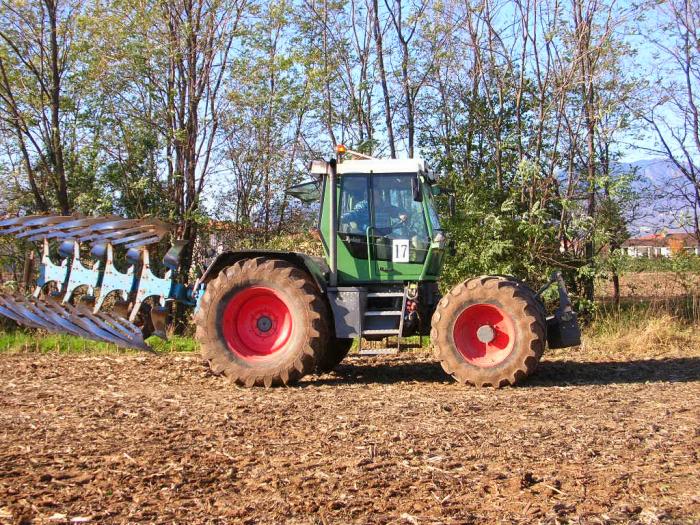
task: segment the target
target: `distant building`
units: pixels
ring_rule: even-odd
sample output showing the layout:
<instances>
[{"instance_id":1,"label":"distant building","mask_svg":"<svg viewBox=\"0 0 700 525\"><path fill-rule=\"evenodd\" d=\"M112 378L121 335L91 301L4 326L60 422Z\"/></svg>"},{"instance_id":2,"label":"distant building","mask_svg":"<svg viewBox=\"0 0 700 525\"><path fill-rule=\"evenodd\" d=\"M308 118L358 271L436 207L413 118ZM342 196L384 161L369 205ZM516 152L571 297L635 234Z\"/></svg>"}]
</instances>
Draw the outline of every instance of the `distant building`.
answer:
<instances>
[{"instance_id":1,"label":"distant building","mask_svg":"<svg viewBox=\"0 0 700 525\"><path fill-rule=\"evenodd\" d=\"M696 255L700 255L700 244L695 236L687 233L659 233L629 239L623 243L623 247L628 255L634 257L646 257L650 258L669 257L674 254L684 251Z\"/></svg>"}]
</instances>

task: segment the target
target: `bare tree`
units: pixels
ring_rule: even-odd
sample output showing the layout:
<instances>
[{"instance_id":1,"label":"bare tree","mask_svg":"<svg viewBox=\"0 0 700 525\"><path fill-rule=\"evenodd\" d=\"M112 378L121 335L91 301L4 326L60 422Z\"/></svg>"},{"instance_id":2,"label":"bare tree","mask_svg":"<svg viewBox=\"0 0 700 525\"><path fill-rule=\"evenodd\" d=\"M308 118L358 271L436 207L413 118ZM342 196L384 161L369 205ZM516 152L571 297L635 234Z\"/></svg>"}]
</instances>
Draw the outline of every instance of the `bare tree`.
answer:
<instances>
[{"instance_id":1,"label":"bare tree","mask_svg":"<svg viewBox=\"0 0 700 525\"><path fill-rule=\"evenodd\" d=\"M379 77L381 84L388 144L391 158L396 158L396 145L393 124L392 109L384 56L385 52L383 39L384 29L380 21L378 0L372 0L372 22L373 34L376 50L376 58L378 67Z\"/></svg>"},{"instance_id":2,"label":"bare tree","mask_svg":"<svg viewBox=\"0 0 700 525\"><path fill-rule=\"evenodd\" d=\"M64 95L64 76L71 66L76 17L81 7L80 0L46 0L25 4L2 0L0 4L0 44L5 52L0 51L0 118L6 122L15 135L36 207L42 211L48 210L54 197L61 212L67 214L71 211L64 154L63 111L61 99ZM53 191L47 196L40 179L45 177Z\"/></svg>"},{"instance_id":3,"label":"bare tree","mask_svg":"<svg viewBox=\"0 0 700 525\"><path fill-rule=\"evenodd\" d=\"M676 185L692 213L692 228L696 237L700 239L700 95L700 5L695 0L670 0L654 6L664 29L664 38L655 38L654 43L662 56L658 65L659 77L657 84L658 90L652 93L656 101L647 112L637 112L641 118L649 124L660 145L659 152L670 160L685 180L685 184Z\"/></svg>"},{"instance_id":4,"label":"bare tree","mask_svg":"<svg viewBox=\"0 0 700 525\"><path fill-rule=\"evenodd\" d=\"M409 158L414 158L416 127L416 102L419 92L427 77L428 70L414 79L411 73L411 62L416 60L409 46L416 35L420 21L429 4L428 0L422 0L414 7L413 11L406 12L404 0L393 0L390 4L389 0L384 1L394 27L400 50L400 81L403 92L403 106L405 113L407 136L407 151Z\"/></svg>"},{"instance_id":5,"label":"bare tree","mask_svg":"<svg viewBox=\"0 0 700 525\"><path fill-rule=\"evenodd\" d=\"M239 24L247 6L247 0L228 1L216 0L169 0L160 4L159 18L155 19L157 35L166 52L166 70L152 69L149 73L149 81L158 88L165 103L168 150L172 153L168 160L170 186L181 238L190 241L181 261L182 272L186 275L192 262L192 247L196 238L201 199L210 171L210 162L216 150L222 107L225 102L221 94L232 48Z\"/></svg>"}]
</instances>

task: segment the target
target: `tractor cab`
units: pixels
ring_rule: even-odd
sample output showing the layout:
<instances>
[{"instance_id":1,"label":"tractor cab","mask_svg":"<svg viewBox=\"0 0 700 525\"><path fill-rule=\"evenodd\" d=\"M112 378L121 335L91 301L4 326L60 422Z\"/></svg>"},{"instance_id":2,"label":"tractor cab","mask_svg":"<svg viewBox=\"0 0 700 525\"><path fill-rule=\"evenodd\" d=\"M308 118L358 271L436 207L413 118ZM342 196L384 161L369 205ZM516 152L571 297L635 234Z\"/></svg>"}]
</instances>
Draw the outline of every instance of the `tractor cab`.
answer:
<instances>
[{"instance_id":1,"label":"tractor cab","mask_svg":"<svg viewBox=\"0 0 700 525\"><path fill-rule=\"evenodd\" d=\"M311 172L318 179L289 189L288 193L308 203L320 199L319 228L325 254L332 272L335 268L338 285L356 285L376 283L398 283L422 281L435 281L439 278L446 247L446 236L442 230L433 198L439 191L435 179L422 160L377 159L358 154L351 154L355 158L345 159L341 154L338 160L312 162Z\"/></svg>"}]
</instances>

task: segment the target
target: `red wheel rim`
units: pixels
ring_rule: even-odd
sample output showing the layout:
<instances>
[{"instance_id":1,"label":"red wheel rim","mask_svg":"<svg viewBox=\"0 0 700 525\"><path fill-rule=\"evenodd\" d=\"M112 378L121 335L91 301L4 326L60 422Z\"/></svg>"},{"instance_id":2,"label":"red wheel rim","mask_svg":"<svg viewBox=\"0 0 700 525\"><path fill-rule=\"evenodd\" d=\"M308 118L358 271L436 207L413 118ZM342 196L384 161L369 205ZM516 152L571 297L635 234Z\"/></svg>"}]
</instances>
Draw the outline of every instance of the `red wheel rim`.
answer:
<instances>
[{"instance_id":1,"label":"red wheel rim","mask_svg":"<svg viewBox=\"0 0 700 525\"><path fill-rule=\"evenodd\" d=\"M269 356L283 349L289 340L292 329L292 318L289 308L278 292L270 288L262 286L254 286L243 290L235 294L226 305L223 317L223 334L230 350L238 356L244 359L253 359Z\"/></svg>"},{"instance_id":2,"label":"red wheel rim","mask_svg":"<svg viewBox=\"0 0 700 525\"><path fill-rule=\"evenodd\" d=\"M457 349L468 362L476 366L486 368L495 366L504 361L513 349L515 332L512 319L500 308L491 304L476 304L468 307L461 313L454 324L453 337Z\"/></svg>"}]
</instances>

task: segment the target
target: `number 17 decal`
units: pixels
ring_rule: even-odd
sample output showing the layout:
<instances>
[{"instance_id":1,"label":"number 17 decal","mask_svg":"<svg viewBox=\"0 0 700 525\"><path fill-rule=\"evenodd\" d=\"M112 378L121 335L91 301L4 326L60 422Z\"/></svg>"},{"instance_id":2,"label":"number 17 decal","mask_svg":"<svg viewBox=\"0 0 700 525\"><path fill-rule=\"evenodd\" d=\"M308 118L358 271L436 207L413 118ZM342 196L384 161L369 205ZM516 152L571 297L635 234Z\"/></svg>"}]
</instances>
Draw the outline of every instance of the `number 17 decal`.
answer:
<instances>
[{"instance_id":1,"label":"number 17 decal","mask_svg":"<svg viewBox=\"0 0 700 525\"><path fill-rule=\"evenodd\" d=\"M405 263L409 262L409 239L393 239L392 244L392 262Z\"/></svg>"}]
</instances>

